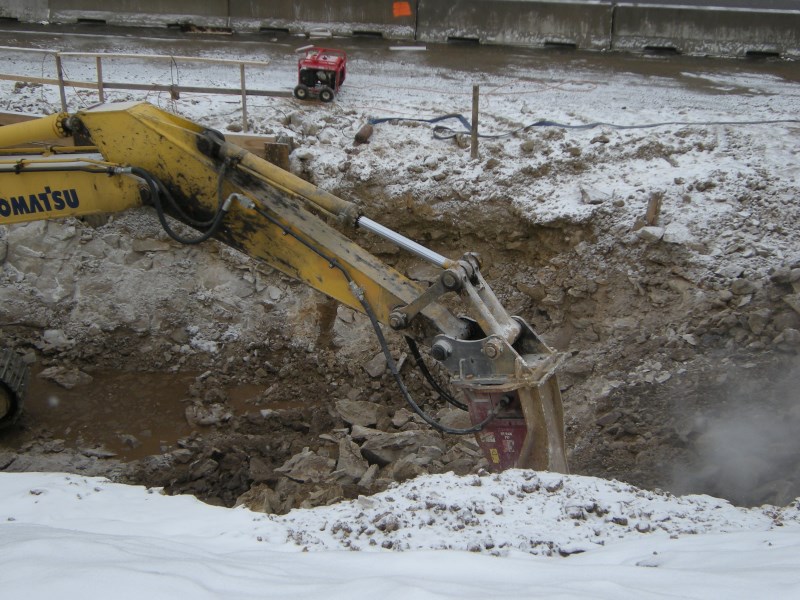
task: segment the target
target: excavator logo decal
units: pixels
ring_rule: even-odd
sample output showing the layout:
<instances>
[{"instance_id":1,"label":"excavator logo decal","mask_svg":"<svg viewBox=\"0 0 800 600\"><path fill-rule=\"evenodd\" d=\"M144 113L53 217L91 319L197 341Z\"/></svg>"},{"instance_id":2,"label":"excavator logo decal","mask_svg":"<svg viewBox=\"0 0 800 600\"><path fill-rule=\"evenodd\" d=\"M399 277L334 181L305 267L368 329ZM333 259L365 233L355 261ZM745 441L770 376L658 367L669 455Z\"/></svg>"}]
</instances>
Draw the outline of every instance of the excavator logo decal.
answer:
<instances>
[{"instance_id":1,"label":"excavator logo decal","mask_svg":"<svg viewBox=\"0 0 800 600\"><path fill-rule=\"evenodd\" d=\"M42 193L25 196L11 196L8 200L0 197L0 216L7 217L15 215L31 214L41 212L59 211L67 208L76 209L80 203L77 192L74 188L69 189L52 191L47 185Z\"/></svg>"}]
</instances>

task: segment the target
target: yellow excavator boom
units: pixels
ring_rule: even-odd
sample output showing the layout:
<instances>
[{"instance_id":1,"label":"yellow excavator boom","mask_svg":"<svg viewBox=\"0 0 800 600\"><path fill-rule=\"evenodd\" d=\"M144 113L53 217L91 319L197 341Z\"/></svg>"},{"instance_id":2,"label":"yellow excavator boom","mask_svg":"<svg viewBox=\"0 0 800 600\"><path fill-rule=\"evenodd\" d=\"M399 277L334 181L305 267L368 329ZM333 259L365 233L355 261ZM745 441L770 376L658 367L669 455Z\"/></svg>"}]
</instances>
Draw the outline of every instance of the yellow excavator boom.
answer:
<instances>
[{"instance_id":1,"label":"yellow excavator boom","mask_svg":"<svg viewBox=\"0 0 800 600\"><path fill-rule=\"evenodd\" d=\"M142 204L151 204L168 235L184 243L199 243L212 237L266 263L344 304L368 315L404 397L424 419L445 433L475 433L489 461L498 468L518 466L567 472L562 406L556 376L558 357L522 319L508 315L481 274L479 259L471 253L455 259L444 257L360 214L359 208L228 142L215 131L145 103L119 103L0 128L0 224L121 211ZM474 425L461 431L441 426L418 408L402 383L379 324L404 334L420 364L417 342L429 348L430 355L450 371L452 385L461 392ZM411 280L366 251L345 233L359 227L390 241L441 269L437 282L427 288ZM19 145L48 142L69 136L90 142L91 147L67 148L46 145L37 150ZM467 316L455 316L440 300L448 294L460 297ZM177 227L173 219L192 229Z\"/></svg>"}]
</instances>

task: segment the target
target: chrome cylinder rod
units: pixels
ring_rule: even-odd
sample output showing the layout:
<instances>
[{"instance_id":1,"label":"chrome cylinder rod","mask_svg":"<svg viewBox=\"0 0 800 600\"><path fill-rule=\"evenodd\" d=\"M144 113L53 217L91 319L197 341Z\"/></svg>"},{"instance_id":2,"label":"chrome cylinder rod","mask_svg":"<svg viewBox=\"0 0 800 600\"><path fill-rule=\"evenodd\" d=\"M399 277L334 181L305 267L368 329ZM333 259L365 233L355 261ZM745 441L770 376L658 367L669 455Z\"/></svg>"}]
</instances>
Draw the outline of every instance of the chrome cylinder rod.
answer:
<instances>
[{"instance_id":1,"label":"chrome cylinder rod","mask_svg":"<svg viewBox=\"0 0 800 600\"><path fill-rule=\"evenodd\" d=\"M433 251L366 217L362 216L357 219L358 226L387 240L423 259L428 261L442 268L447 268L451 265L453 261Z\"/></svg>"}]
</instances>

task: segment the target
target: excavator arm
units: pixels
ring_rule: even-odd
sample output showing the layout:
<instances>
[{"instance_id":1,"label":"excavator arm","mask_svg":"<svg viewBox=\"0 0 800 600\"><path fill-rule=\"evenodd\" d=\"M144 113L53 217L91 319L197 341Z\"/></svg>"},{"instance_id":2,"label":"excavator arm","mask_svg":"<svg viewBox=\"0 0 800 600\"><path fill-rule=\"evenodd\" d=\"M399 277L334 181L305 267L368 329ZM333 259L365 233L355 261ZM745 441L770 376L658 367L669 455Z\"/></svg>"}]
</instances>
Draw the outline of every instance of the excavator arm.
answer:
<instances>
[{"instance_id":1,"label":"excavator arm","mask_svg":"<svg viewBox=\"0 0 800 600\"><path fill-rule=\"evenodd\" d=\"M521 318L509 316L481 275L478 257L470 253L451 260L361 215L357 207L228 142L219 133L145 103L99 105L70 115L63 114L0 128L0 174L0 224L120 211L143 204L152 204L165 230L176 240L191 244L214 238L297 279L369 317L392 372L406 401L431 425L447 433L475 434L490 463L498 468L525 467L567 472L562 407L556 375L558 357ZM380 325L404 334L420 368L429 376L420 354L420 344L450 372L452 387L461 391L466 402L452 401L469 411L473 427L457 430L440 425L418 407L403 384ZM357 227L388 240L440 269L438 280L427 288L405 277L356 244L346 234ZM70 137L87 142L84 146L19 146ZM455 316L442 301L447 296L457 296L465 316ZM173 218L192 229L176 228Z\"/></svg>"}]
</instances>

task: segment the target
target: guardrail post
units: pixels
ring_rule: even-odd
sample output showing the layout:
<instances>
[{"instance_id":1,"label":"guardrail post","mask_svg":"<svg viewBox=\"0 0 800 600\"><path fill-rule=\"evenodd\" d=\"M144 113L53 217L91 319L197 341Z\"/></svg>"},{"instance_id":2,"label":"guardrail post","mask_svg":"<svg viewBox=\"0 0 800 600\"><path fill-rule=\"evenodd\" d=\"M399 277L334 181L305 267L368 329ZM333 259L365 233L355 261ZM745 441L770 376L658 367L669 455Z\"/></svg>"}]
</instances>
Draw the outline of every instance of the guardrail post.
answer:
<instances>
[{"instance_id":1,"label":"guardrail post","mask_svg":"<svg viewBox=\"0 0 800 600\"><path fill-rule=\"evenodd\" d=\"M59 53L55 53L55 60L57 71L59 89L61 104L62 111L67 112L67 104L65 92L64 79L61 57Z\"/></svg>"}]
</instances>

